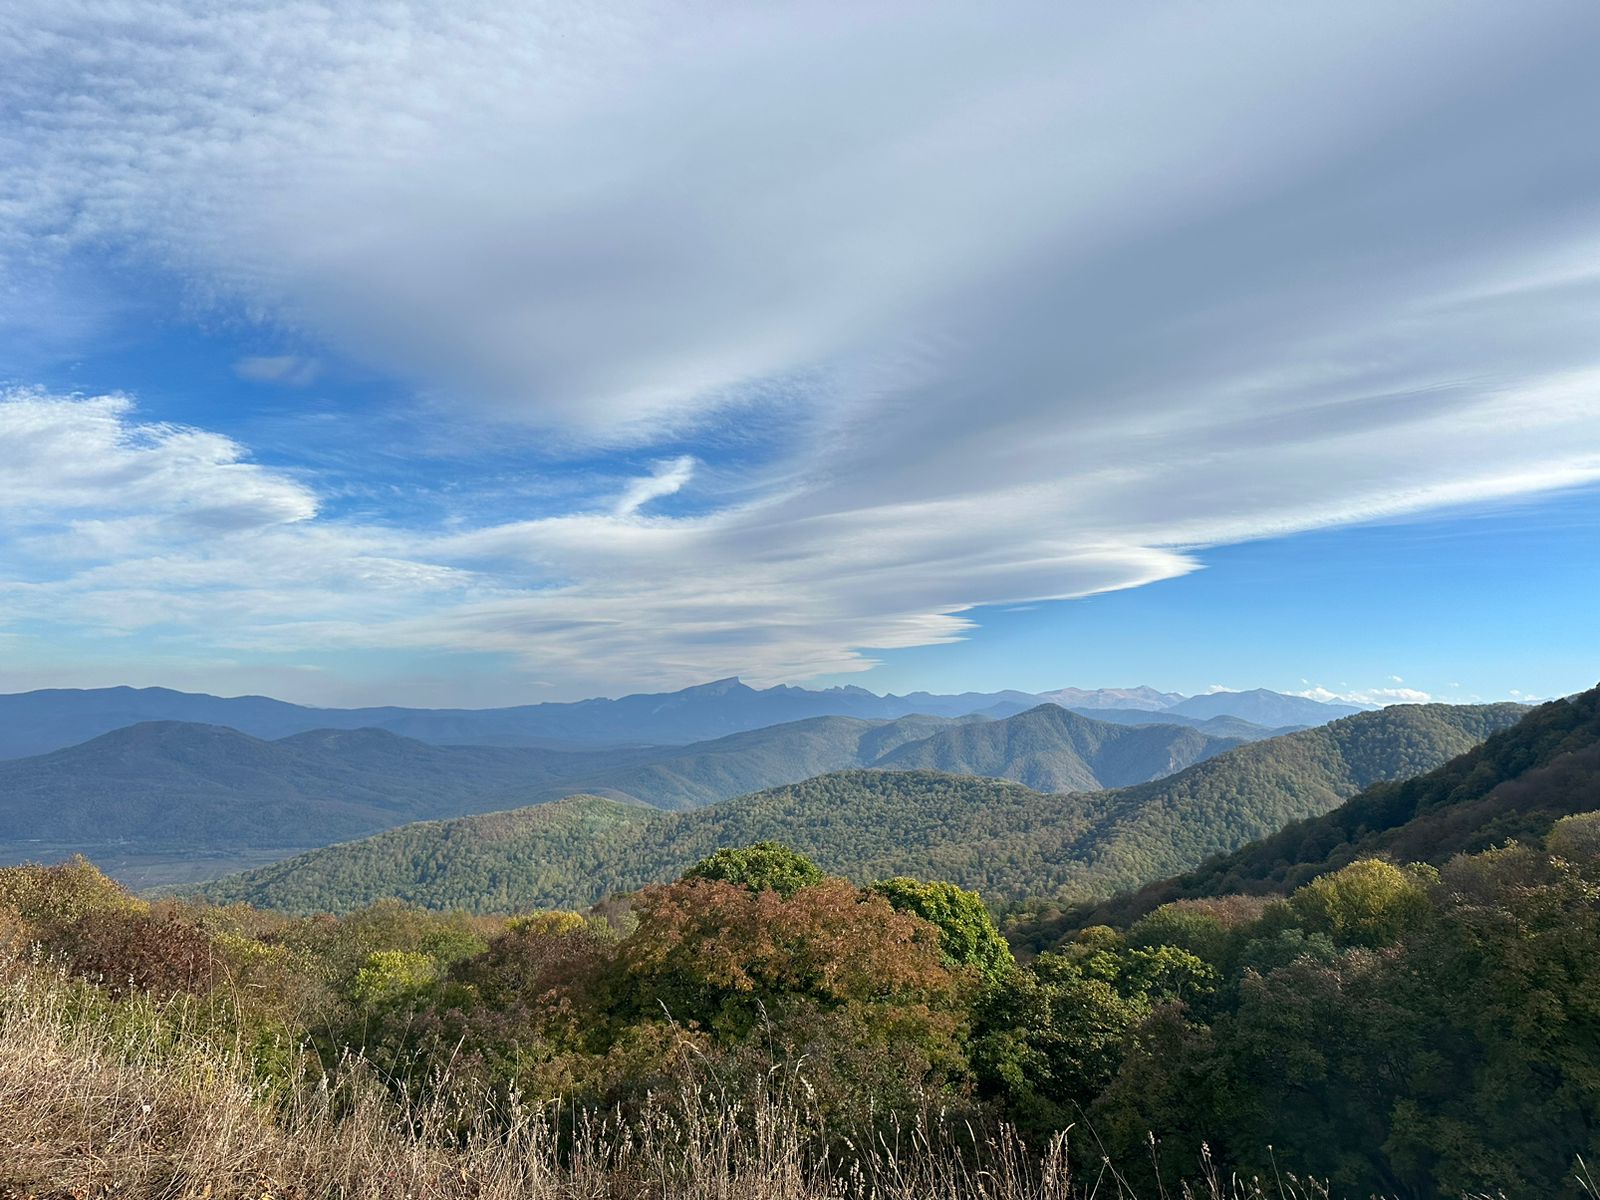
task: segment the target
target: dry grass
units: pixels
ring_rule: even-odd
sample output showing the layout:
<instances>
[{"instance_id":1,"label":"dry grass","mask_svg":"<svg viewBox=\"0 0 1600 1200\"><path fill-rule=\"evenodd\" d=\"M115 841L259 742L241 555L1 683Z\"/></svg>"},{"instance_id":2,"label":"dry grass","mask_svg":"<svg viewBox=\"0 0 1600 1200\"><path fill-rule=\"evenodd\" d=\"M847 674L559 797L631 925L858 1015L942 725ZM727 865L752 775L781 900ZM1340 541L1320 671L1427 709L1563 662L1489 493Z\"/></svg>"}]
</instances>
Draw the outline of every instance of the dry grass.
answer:
<instances>
[{"instance_id":1,"label":"dry grass","mask_svg":"<svg viewBox=\"0 0 1600 1200\"><path fill-rule=\"evenodd\" d=\"M1007 1132L977 1140L968 1129L914 1130L833 1157L813 1150L819 1141L801 1106L780 1099L745 1112L689 1090L630 1125L593 1115L563 1124L550 1109L501 1106L493 1121L461 1101L420 1109L400 1107L360 1063L349 1063L332 1081L309 1074L268 1094L237 1047L208 1044L170 1010L134 1004L134 1016L80 1005L82 991L38 968L4 973L0 989L0 1197L250 1200L423 1200L1077 1200L1128 1195L1111 1169L1081 1183L1069 1180L1063 1139L1034 1156ZM1194 1193L1218 1200L1305 1195L1294 1184L1268 1188L1202 1177ZM933 1143L965 1139L964 1153Z\"/></svg>"}]
</instances>

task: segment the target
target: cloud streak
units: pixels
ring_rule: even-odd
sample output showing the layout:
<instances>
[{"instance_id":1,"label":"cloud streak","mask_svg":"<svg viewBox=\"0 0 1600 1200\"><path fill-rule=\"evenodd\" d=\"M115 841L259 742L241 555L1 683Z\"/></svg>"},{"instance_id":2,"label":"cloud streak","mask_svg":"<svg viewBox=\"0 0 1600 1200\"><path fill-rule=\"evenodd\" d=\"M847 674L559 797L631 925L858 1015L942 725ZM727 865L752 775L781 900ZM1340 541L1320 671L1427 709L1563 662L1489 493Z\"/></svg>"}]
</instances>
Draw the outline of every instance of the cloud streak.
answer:
<instances>
[{"instance_id":1,"label":"cloud streak","mask_svg":"<svg viewBox=\"0 0 1600 1200\"><path fill-rule=\"evenodd\" d=\"M314 480L258 466L229 438L142 420L127 400L14 393L0 406L0 546L14 565L2 594L16 619L152 629L237 652L314 656L337 646L501 655L565 693L682 683L722 673L789 680L869 666L871 650L960 638L970 609L1139 586L1194 570L1202 548L1600 479L1600 158L1584 131L1600 123L1600 88L1585 52L1600 22L1590 4L1390 6L1160 5L1141 15L1024 4L1000 20L965 7L633 6L622 15L584 6L153 4L118 7L26 2L0 31L0 113L8 170L0 184L0 325L32 320L20 298L100 265L176 277L192 303L244 314L403 380L459 422L513 422L549 449L545 461L624 480L610 499L534 520L421 527L331 516ZM718 491L717 447L758 426L766 438L732 496ZM245 378L310 384L316 361L262 356L238 364Z\"/></svg>"}]
</instances>

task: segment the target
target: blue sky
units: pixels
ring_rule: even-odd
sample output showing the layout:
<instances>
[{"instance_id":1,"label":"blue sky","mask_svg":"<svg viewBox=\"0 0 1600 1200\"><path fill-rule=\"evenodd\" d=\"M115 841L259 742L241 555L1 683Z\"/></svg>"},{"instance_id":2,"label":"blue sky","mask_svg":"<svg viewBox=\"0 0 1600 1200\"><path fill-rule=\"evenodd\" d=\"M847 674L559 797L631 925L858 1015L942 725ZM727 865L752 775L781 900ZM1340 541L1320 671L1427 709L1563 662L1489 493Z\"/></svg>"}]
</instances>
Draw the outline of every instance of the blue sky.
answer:
<instances>
[{"instance_id":1,"label":"blue sky","mask_svg":"<svg viewBox=\"0 0 1600 1200\"><path fill-rule=\"evenodd\" d=\"M1591 61L1600 10L1585 2L1105 7L535 5L90 3L22 1L0 19L0 689L130 682L338 703L496 704L670 688L734 673L756 682L852 682L883 691L1150 684L1173 690L1260 686L1361 699L1546 697L1595 683L1600 644L1590 612L1600 567L1600 89Z\"/></svg>"},{"instance_id":2,"label":"blue sky","mask_svg":"<svg viewBox=\"0 0 1600 1200\"><path fill-rule=\"evenodd\" d=\"M1076 600L977 611L969 615L979 626L962 645L892 651L871 678L885 690L1051 689L1058 679L1118 680L1188 693L1264 686L1287 692L1327 692L1371 702L1397 702L1416 692L1447 703L1509 698L1550 698L1600 684L1600 652L1593 629L1594 598L1600 594L1600 490L1583 489L1516 502L1215 548L1204 553L1206 570L1146 587Z\"/></svg>"}]
</instances>

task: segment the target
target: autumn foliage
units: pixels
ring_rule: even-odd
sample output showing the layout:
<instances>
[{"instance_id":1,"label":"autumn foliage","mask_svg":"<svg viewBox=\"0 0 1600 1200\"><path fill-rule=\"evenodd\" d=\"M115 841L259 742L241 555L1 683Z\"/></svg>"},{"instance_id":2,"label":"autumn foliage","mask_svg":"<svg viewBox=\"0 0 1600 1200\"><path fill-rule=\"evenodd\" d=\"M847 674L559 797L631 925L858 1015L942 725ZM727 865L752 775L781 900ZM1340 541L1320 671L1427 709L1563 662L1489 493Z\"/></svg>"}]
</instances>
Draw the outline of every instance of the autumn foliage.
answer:
<instances>
[{"instance_id":1,"label":"autumn foliage","mask_svg":"<svg viewBox=\"0 0 1600 1200\"><path fill-rule=\"evenodd\" d=\"M232 1046L263 1120L320 1096L324 1136L338 1136L344 1082L355 1069L403 1112L427 1112L428 1146L458 1147L539 1114L554 1164L603 1120L624 1145L651 1143L680 1156L721 1138L764 1138L780 1125L797 1187L824 1163L858 1162L913 1127L940 1172L1021 1131L1013 1196L1049 1145L1089 1174L1109 1156L1126 1187L1158 1195L1198 1162L1267 1179L1276 1158L1350 1196L1377 1193L1427 1200L1470 1193L1577 1195L1580 1161L1600 1158L1600 815L1562 819L1539 844L1507 845L1429 868L1361 858L1286 895L1177 900L1124 927L1086 926L1026 962L1013 961L977 896L948 885L900 878L862 889L769 846L583 912L542 912L501 919L430 913L387 902L338 919L134 899L84 863L0 870L0 937L12 996L48 995L59 1022L84 1022L155 1053L204 1057ZM0 1069L0 1107L22 1104L31 1075ZM33 1010L0 1011L0 1031Z\"/></svg>"}]
</instances>

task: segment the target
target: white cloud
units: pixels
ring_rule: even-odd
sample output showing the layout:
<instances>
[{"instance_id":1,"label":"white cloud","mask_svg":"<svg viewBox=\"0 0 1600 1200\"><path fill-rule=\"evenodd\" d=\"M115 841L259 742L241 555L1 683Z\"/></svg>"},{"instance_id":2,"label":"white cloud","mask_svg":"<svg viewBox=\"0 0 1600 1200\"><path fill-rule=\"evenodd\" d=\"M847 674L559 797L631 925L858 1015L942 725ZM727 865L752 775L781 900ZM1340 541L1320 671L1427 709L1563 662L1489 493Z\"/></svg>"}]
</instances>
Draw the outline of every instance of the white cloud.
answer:
<instances>
[{"instance_id":1,"label":"white cloud","mask_svg":"<svg viewBox=\"0 0 1600 1200\"><path fill-rule=\"evenodd\" d=\"M309 520L317 511L312 491L292 479L245 461L245 450L226 437L194 428L131 421L132 402L125 396L57 397L35 390L0 391L0 505L8 530L26 529L32 521L70 537L90 538L114 521L120 537L155 523L177 539L196 529L249 529Z\"/></svg>"},{"instance_id":2,"label":"white cloud","mask_svg":"<svg viewBox=\"0 0 1600 1200\"><path fill-rule=\"evenodd\" d=\"M1424 704L1434 702L1434 697L1429 693L1415 688L1397 687L1387 687L1334 691L1318 684L1292 694L1319 701L1379 707L1395 704Z\"/></svg>"},{"instance_id":3,"label":"white cloud","mask_svg":"<svg viewBox=\"0 0 1600 1200\"><path fill-rule=\"evenodd\" d=\"M621 517L632 515L650 501L677 493L689 482L693 475L695 464L693 457L685 455L660 464L651 475L634 481L627 487L615 506L614 515Z\"/></svg>"},{"instance_id":4,"label":"white cloud","mask_svg":"<svg viewBox=\"0 0 1600 1200\"><path fill-rule=\"evenodd\" d=\"M1351 3L1309 15L1298 5L1024 6L1000 20L967 7L643 6L331 3L317 6L23 0L0 27L0 109L30 116L0 129L0 327L33 330L37 298L103 265L180 276L189 296L413 381L453 417L521 421L585 464L619 444L662 463L603 510L461 530L399 530L323 517L306 481L257 466L227 437L140 423L122 400L31 399L55 415L0 443L1 546L23 566L3 595L10 613L126 626L159 617L222 643L311 655L339 644L503 651L565 689L682 682L733 671L778 680L864 666L861 650L959 638L967 609L1135 586L1196 569L1196 548L1600 479L1600 175L1585 137L1600 108L1585 32L1600 36L1600 9L1556 0L1511 8ZM714 443L759 430L773 451L747 467L734 500L712 492ZM239 363L247 378L311 382L312 360L267 355ZM694 481L697 516L659 516L648 506ZM1398 684L1361 695L1422 696Z\"/></svg>"},{"instance_id":5,"label":"white cloud","mask_svg":"<svg viewBox=\"0 0 1600 1200\"><path fill-rule=\"evenodd\" d=\"M144 631L200 650L315 655L351 649L506 654L525 671L580 691L679 683L738 671L761 683L868 667L857 647L893 648L951 640L967 630L963 607L1025 595L1078 595L1184 573L1193 564L1181 554L1133 546L1084 547L1026 530L1038 514L968 505L886 505L882 510L796 518L782 499L676 520L640 515L640 504L687 479L692 464L674 461L633 485L614 512L550 518L455 532L408 531L314 516L316 501L296 480L238 461L239 447L213 435L139 424L126 399L84 400L27 393L0 405L1 429L23 430L25 413L48 411L47 436L0 440L0 476L34 498L33 514L25 524L0 516L0 544L15 572L0 582L0 608L12 622L45 621L123 635ZM42 445L59 461L93 458L98 472L44 502ZM216 462L182 477L140 457L171 455L193 468L192 443L209 444ZM217 513L252 514L252 520L217 520ZM164 480L165 490L138 481L148 475Z\"/></svg>"}]
</instances>

